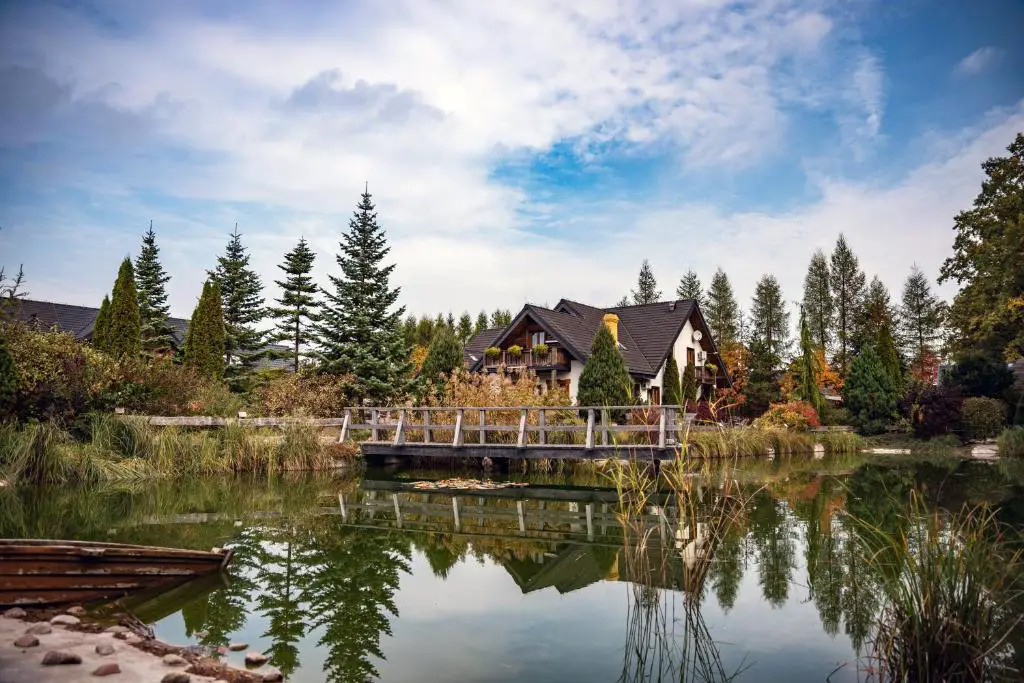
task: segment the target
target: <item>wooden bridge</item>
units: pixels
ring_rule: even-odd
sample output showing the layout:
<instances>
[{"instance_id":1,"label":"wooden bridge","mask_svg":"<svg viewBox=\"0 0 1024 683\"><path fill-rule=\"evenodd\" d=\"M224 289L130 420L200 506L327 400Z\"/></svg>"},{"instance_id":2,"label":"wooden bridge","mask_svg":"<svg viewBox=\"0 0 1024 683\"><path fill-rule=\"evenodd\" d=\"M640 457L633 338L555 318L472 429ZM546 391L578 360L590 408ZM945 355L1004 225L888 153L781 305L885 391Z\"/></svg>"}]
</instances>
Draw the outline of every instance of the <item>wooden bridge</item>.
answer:
<instances>
[{"instance_id":1,"label":"wooden bridge","mask_svg":"<svg viewBox=\"0 0 1024 683\"><path fill-rule=\"evenodd\" d=\"M253 427L285 426L295 424L338 429L337 443L356 442L365 456L408 457L443 457L535 459L601 459L609 457L632 457L657 461L675 458L683 432L692 429L718 429L714 427L691 427L692 414L683 413L678 406L652 406L566 407L556 406L470 407L367 407L346 409L341 417L308 419L296 418L249 418L243 412L236 418L202 417L146 417L151 425L206 427L234 424Z\"/></svg>"}]
</instances>

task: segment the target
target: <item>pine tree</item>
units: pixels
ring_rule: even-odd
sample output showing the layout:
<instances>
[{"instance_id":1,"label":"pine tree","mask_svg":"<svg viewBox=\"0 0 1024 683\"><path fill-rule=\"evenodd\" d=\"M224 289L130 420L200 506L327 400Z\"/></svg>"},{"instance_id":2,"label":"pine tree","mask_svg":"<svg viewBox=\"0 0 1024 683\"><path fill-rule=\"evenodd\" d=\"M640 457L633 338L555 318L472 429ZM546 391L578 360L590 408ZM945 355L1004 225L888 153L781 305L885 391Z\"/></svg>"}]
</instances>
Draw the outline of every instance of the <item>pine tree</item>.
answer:
<instances>
[{"instance_id":1,"label":"pine tree","mask_svg":"<svg viewBox=\"0 0 1024 683\"><path fill-rule=\"evenodd\" d=\"M702 310L705 308L707 301L703 291L703 286L696 272L691 269L682 277L675 293L679 299L692 300L696 301Z\"/></svg>"},{"instance_id":2,"label":"pine tree","mask_svg":"<svg viewBox=\"0 0 1024 683\"><path fill-rule=\"evenodd\" d=\"M417 318L413 315L409 315L403 323L403 337L406 347L411 349L413 347L417 344L417 327L418 323Z\"/></svg>"},{"instance_id":3,"label":"pine tree","mask_svg":"<svg viewBox=\"0 0 1024 683\"><path fill-rule=\"evenodd\" d=\"M456 330L456 320L453 313L449 311L445 319L445 324L448 328L452 330Z\"/></svg>"},{"instance_id":4,"label":"pine tree","mask_svg":"<svg viewBox=\"0 0 1024 683\"><path fill-rule=\"evenodd\" d=\"M631 292L634 305L650 304L658 302L661 296L662 292L657 289L657 284L651 267L648 260L644 258L638 277L637 289Z\"/></svg>"},{"instance_id":5,"label":"pine tree","mask_svg":"<svg viewBox=\"0 0 1024 683\"><path fill-rule=\"evenodd\" d=\"M455 370L463 367L463 349L454 331L446 327L438 331L431 343L420 374L429 382L437 382L441 376L449 377Z\"/></svg>"},{"instance_id":6,"label":"pine tree","mask_svg":"<svg viewBox=\"0 0 1024 683\"><path fill-rule=\"evenodd\" d=\"M678 365L675 359L674 354L670 354L667 362L663 377L663 402L665 405L676 406L682 405L682 389Z\"/></svg>"},{"instance_id":7,"label":"pine tree","mask_svg":"<svg viewBox=\"0 0 1024 683\"><path fill-rule=\"evenodd\" d=\"M416 345L425 347L429 346L434 336L435 330L435 324L429 316L425 316L418 321L416 329Z\"/></svg>"},{"instance_id":8,"label":"pine tree","mask_svg":"<svg viewBox=\"0 0 1024 683\"><path fill-rule=\"evenodd\" d=\"M222 297L217 281L211 277L204 285L203 290L186 332L185 343L185 364L194 368L202 375L210 378L219 379L223 376L225 364L224 351L226 334L222 306Z\"/></svg>"},{"instance_id":9,"label":"pine tree","mask_svg":"<svg viewBox=\"0 0 1024 683\"><path fill-rule=\"evenodd\" d=\"M19 383L19 375L18 370L10 354L5 337L0 337L0 423L9 415L14 412L14 405Z\"/></svg>"},{"instance_id":10,"label":"pine tree","mask_svg":"<svg viewBox=\"0 0 1024 683\"><path fill-rule=\"evenodd\" d=\"M144 234L140 253L136 260L135 265L141 326L142 348L148 352L160 352L172 349L175 344L173 332L168 322L169 308L165 286L170 279L159 262L159 249L156 242L151 221L148 231Z\"/></svg>"},{"instance_id":11,"label":"pine tree","mask_svg":"<svg viewBox=\"0 0 1024 683\"><path fill-rule=\"evenodd\" d=\"M615 307L618 308L628 307L628 306L632 305L629 297L624 295L621 299L616 302Z\"/></svg>"},{"instance_id":12,"label":"pine tree","mask_svg":"<svg viewBox=\"0 0 1024 683\"><path fill-rule=\"evenodd\" d=\"M929 356L935 353L935 347L941 337L945 314L945 304L932 294L929 281L922 271L915 264L905 283L902 296L901 319L902 329L900 335L904 343L904 352L910 360L913 367L921 369Z\"/></svg>"},{"instance_id":13,"label":"pine tree","mask_svg":"<svg viewBox=\"0 0 1024 683\"><path fill-rule=\"evenodd\" d=\"M92 345L97 349L103 351L108 351L110 322L110 299L108 295L105 295L100 307L96 318L94 322L92 337Z\"/></svg>"},{"instance_id":14,"label":"pine tree","mask_svg":"<svg viewBox=\"0 0 1024 683\"><path fill-rule=\"evenodd\" d=\"M840 234L830 260L830 283L833 299L836 326L835 335L836 352L834 366L841 376L845 376L849 371L865 286L865 275L860 269L858 260L848 245L844 236Z\"/></svg>"},{"instance_id":15,"label":"pine tree","mask_svg":"<svg viewBox=\"0 0 1024 683\"><path fill-rule=\"evenodd\" d=\"M705 316L714 336L716 344L721 347L737 340L740 311L727 275L719 267L712 278L708 292L708 299L705 311Z\"/></svg>"},{"instance_id":16,"label":"pine tree","mask_svg":"<svg viewBox=\"0 0 1024 683\"><path fill-rule=\"evenodd\" d=\"M883 325L889 326L890 330L897 330L897 310L892 306L889 291L879 278L873 277L864 294L855 332L854 351L858 351L862 346L875 343L878 337L878 333Z\"/></svg>"},{"instance_id":17,"label":"pine tree","mask_svg":"<svg viewBox=\"0 0 1024 683\"><path fill-rule=\"evenodd\" d=\"M120 266L117 279L114 286L109 308L105 345L108 352L115 357L135 357L141 352L141 324L137 294L131 260L127 256Z\"/></svg>"},{"instance_id":18,"label":"pine tree","mask_svg":"<svg viewBox=\"0 0 1024 683\"><path fill-rule=\"evenodd\" d=\"M815 353L815 346L807 319L806 311L802 309L800 319L800 344L801 354L799 362L800 381L796 391L798 398L809 403L813 406L819 417L823 417L826 407L826 402L819 388L815 379L819 369L817 357Z\"/></svg>"},{"instance_id":19,"label":"pine tree","mask_svg":"<svg viewBox=\"0 0 1024 683\"><path fill-rule=\"evenodd\" d=\"M499 308L494 311L491 318L491 327L496 328L508 326L512 321L512 313L508 310L504 310Z\"/></svg>"},{"instance_id":20,"label":"pine tree","mask_svg":"<svg viewBox=\"0 0 1024 683\"><path fill-rule=\"evenodd\" d=\"M472 318L468 312L464 312L460 317L457 324L458 338L461 343L464 344L473 336L473 322Z\"/></svg>"},{"instance_id":21,"label":"pine tree","mask_svg":"<svg viewBox=\"0 0 1024 683\"><path fill-rule=\"evenodd\" d=\"M269 340L275 342L287 342L292 349L288 354L291 358L294 371L298 372L303 354L301 349L313 341L311 327L319 318L319 303L316 298L318 288L311 275L316 256L304 238L300 238L295 248L286 254L284 262L277 267L287 275L283 281L274 281L282 289L282 297L276 300L278 306L269 310L270 315L278 321L276 331Z\"/></svg>"},{"instance_id":22,"label":"pine tree","mask_svg":"<svg viewBox=\"0 0 1024 683\"><path fill-rule=\"evenodd\" d=\"M447 326L447 323L443 314L438 313L434 321L434 326L435 330L441 329Z\"/></svg>"},{"instance_id":23,"label":"pine tree","mask_svg":"<svg viewBox=\"0 0 1024 683\"><path fill-rule=\"evenodd\" d=\"M484 329L488 329L489 325L489 320L486 311L481 310L478 315L475 322L474 329L474 333L478 333Z\"/></svg>"},{"instance_id":24,"label":"pine tree","mask_svg":"<svg viewBox=\"0 0 1024 683\"><path fill-rule=\"evenodd\" d=\"M832 337L832 329L835 317L830 281L830 276L828 260L823 251L818 249L812 257L804 282L803 308L811 334L812 342L823 349L828 350Z\"/></svg>"},{"instance_id":25,"label":"pine tree","mask_svg":"<svg viewBox=\"0 0 1024 683\"><path fill-rule=\"evenodd\" d=\"M401 289L389 287L389 279L396 265L382 263L390 251L383 228L378 223L370 193L365 190L340 244L341 251L336 258L342 277L329 276L334 291L325 292L326 299L321 320L316 329L321 346L322 371L330 373L352 375L355 381L356 398L381 403L400 398L404 393L411 366L402 336L400 322L405 310L403 306L395 306Z\"/></svg>"},{"instance_id":26,"label":"pine tree","mask_svg":"<svg viewBox=\"0 0 1024 683\"><path fill-rule=\"evenodd\" d=\"M876 337L876 351L884 368L889 376L895 390L899 393L903 385L903 375L902 364L898 349L892 334L890 324L886 322L879 327Z\"/></svg>"},{"instance_id":27,"label":"pine tree","mask_svg":"<svg viewBox=\"0 0 1024 683\"><path fill-rule=\"evenodd\" d=\"M749 346L749 377L745 392L746 398L745 409L754 415L760 415L773 403L780 401L781 397L780 377L778 369L780 365L780 358L772 352L764 341L757 339L753 339Z\"/></svg>"},{"instance_id":28,"label":"pine tree","mask_svg":"<svg viewBox=\"0 0 1024 683\"><path fill-rule=\"evenodd\" d=\"M577 403L582 406L625 406L629 401L631 380L625 363L607 325L600 324L592 343L590 356L585 364L578 383L577 394Z\"/></svg>"},{"instance_id":29,"label":"pine tree","mask_svg":"<svg viewBox=\"0 0 1024 683\"><path fill-rule=\"evenodd\" d=\"M218 258L218 265L210 275L216 280L222 297L223 315L225 330L225 361L228 373L237 381L251 369L260 356L260 351L264 344L263 334L254 327L264 316L261 278L248 266L250 257L241 241L241 236L236 225L227 245L225 254Z\"/></svg>"},{"instance_id":30,"label":"pine tree","mask_svg":"<svg viewBox=\"0 0 1024 683\"><path fill-rule=\"evenodd\" d=\"M844 405L850 412L855 425L860 432L868 434L881 433L889 423L895 411L897 400L897 395L890 376L886 371L873 345L868 345L858 355L853 362L844 386Z\"/></svg>"},{"instance_id":31,"label":"pine tree","mask_svg":"<svg viewBox=\"0 0 1024 683\"><path fill-rule=\"evenodd\" d=\"M756 284L751 314L751 337L763 344L767 353L773 358L778 359L779 365L772 368L773 372L779 370L784 357L788 352L790 344L790 314L786 309L780 285L774 276L764 275Z\"/></svg>"}]
</instances>

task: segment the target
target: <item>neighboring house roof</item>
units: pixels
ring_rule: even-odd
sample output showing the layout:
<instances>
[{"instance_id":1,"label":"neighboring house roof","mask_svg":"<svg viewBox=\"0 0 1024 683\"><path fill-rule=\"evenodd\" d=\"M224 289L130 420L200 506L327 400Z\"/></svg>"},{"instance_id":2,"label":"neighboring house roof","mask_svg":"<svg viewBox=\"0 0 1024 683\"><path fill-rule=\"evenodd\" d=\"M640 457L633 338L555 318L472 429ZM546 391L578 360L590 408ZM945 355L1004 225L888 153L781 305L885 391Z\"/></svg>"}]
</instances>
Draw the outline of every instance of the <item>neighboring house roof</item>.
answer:
<instances>
[{"instance_id":1,"label":"neighboring house roof","mask_svg":"<svg viewBox=\"0 0 1024 683\"><path fill-rule=\"evenodd\" d=\"M486 349L491 346L500 333L505 329L503 328L488 328L480 331L473 335L467 342L464 347L464 367L471 368L479 361L483 359Z\"/></svg>"},{"instance_id":2,"label":"neighboring house roof","mask_svg":"<svg viewBox=\"0 0 1024 683\"><path fill-rule=\"evenodd\" d=\"M511 323L488 343L499 346L524 318L529 317L543 327L575 357L586 363L594 337L606 313L614 313L619 317L618 334L620 349L629 371L633 376L654 377L672 352L675 342L687 321L696 316L694 323L705 335L720 366L724 367L710 331L696 303L690 299L642 305L601 309L563 298L553 309L527 304ZM470 368L478 369L483 361L476 361ZM732 384L726 370L727 383Z\"/></svg>"},{"instance_id":3,"label":"neighboring house roof","mask_svg":"<svg viewBox=\"0 0 1024 683\"><path fill-rule=\"evenodd\" d=\"M99 308L27 299L19 299L13 307L13 319L43 329L48 330L55 327L61 331L73 334L78 339L91 340ZM167 321L177 346L182 346L189 321L181 318L169 317ZM260 362L260 367L275 368L285 368L290 367L288 359L270 359ZM289 347L278 345L267 345L265 349L274 351L287 352Z\"/></svg>"}]
</instances>

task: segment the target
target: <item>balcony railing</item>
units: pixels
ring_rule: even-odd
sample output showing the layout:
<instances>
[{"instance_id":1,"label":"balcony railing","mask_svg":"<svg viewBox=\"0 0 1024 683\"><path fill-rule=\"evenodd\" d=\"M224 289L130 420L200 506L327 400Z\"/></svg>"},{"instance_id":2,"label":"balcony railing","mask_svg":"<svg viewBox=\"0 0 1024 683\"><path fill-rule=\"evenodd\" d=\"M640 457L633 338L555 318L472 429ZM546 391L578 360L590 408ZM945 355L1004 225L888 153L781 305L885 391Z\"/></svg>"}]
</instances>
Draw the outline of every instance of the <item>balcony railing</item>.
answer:
<instances>
[{"instance_id":1,"label":"balcony railing","mask_svg":"<svg viewBox=\"0 0 1024 683\"><path fill-rule=\"evenodd\" d=\"M537 353L529 349L524 349L520 354L515 355L506 350L495 356L485 356L484 367L489 368L499 367L503 365L508 368L527 367L525 368L544 367L567 366L571 363L566 350L556 347L550 348L546 354Z\"/></svg>"}]
</instances>

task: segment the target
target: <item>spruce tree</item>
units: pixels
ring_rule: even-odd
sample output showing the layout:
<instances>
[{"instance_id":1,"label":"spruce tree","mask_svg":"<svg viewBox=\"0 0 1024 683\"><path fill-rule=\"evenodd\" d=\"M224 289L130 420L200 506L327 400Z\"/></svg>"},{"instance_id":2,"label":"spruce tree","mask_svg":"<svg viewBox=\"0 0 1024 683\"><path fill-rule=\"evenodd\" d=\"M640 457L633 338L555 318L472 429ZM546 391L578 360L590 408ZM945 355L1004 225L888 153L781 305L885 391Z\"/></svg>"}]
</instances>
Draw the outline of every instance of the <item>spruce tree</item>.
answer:
<instances>
[{"instance_id":1,"label":"spruce tree","mask_svg":"<svg viewBox=\"0 0 1024 683\"><path fill-rule=\"evenodd\" d=\"M185 345L185 364L194 368L202 375L210 378L219 379L223 376L225 364L224 351L226 334L222 306L222 298L217 281L211 278L204 285L201 296L193 314L186 332Z\"/></svg>"},{"instance_id":2,"label":"spruce tree","mask_svg":"<svg viewBox=\"0 0 1024 683\"><path fill-rule=\"evenodd\" d=\"M269 310L270 315L278 321L276 330L269 339L274 342L287 342L291 349L289 355L294 371L299 372L301 358L305 355L301 350L313 341L311 327L319 318L318 310L319 304L316 298L318 288L311 275L316 256L304 238L300 238L294 249L287 253L283 263L277 267L287 275L283 281L274 281L282 291L282 297L276 300L278 306Z\"/></svg>"},{"instance_id":3,"label":"spruce tree","mask_svg":"<svg viewBox=\"0 0 1024 683\"><path fill-rule=\"evenodd\" d=\"M429 316L425 316L418 321L416 331L416 345L425 347L430 345L435 333L435 326L433 321Z\"/></svg>"},{"instance_id":4,"label":"spruce tree","mask_svg":"<svg viewBox=\"0 0 1024 683\"><path fill-rule=\"evenodd\" d=\"M236 385L258 360L264 343L264 335L254 327L262 320L265 312L263 308L262 285L260 278L249 266L250 257L242 243L237 224L226 246L225 255L218 257L218 266L210 274L216 281L222 298L223 316L225 331L225 347L224 352L226 369Z\"/></svg>"},{"instance_id":5,"label":"spruce tree","mask_svg":"<svg viewBox=\"0 0 1024 683\"><path fill-rule=\"evenodd\" d=\"M904 352L910 360L913 367L921 368L929 355L934 354L936 345L941 339L946 307L944 303L931 292L930 284L927 277L915 264L904 285L900 320L902 327L900 336L904 344Z\"/></svg>"},{"instance_id":6,"label":"spruce tree","mask_svg":"<svg viewBox=\"0 0 1024 683\"><path fill-rule=\"evenodd\" d=\"M749 378L745 389L746 401L744 407L751 415L760 415L773 403L779 402L782 397L781 392L778 369L781 363L779 357L772 352L765 342L759 339L753 339L749 347Z\"/></svg>"},{"instance_id":7,"label":"spruce tree","mask_svg":"<svg viewBox=\"0 0 1024 683\"><path fill-rule=\"evenodd\" d=\"M637 289L631 292L634 305L639 305L655 303L659 301L661 296L661 291L657 289L657 284L651 267L648 260L644 258L638 277Z\"/></svg>"},{"instance_id":8,"label":"spruce tree","mask_svg":"<svg viewBox=\"0 0 1024 683\"><path fill-rule=\"evenodd\" d=\"M108 351L108 341L110 325L110 299L108 295L105 295L100 307L96 318L94 322L92 337L92 345L97 349L105 352Z\"/></svg>"},{"instance_id":9,"label":"spruce tree","mask_svg":"<svg viewBox=\"0 0 1024 683\"><path fill-rule=\"evenodd\" d=\"M403 337L406 347L411 349L413 347L417 344L417 327L418 323L417 318L413 315L409 315L403 323Z\"/></svg>"},{"instance_id":10,"label":"spruce tree","mask_svg":"<svg viewBox=\"0 0 1024 683\"><path fill-rule=\"evenodd\" d=\"M513 317L510 311L506 309L504 310L499 308L494 311L491 318L491 327L497 328L501 327L505 327L511 324Z\"/></svg>"},{"instance_id":11,"label":"spruce tree","mask_svg":"<svg viewBox=\"0 0 1024 683\"><path fill-rule=\"evenodd\" d=\"M851 414L854 424L861 433L870 434L879 433L884 430L891 420L896 408L897 394L889 374L885 369L873 345L868 345L858 355L853 362L844 386L844 405Z\"/></svg>"},{"instance_id":12,"label":"spruce tree","mask_svg":"<svg viewBox=\"0 0 1024 683\"><path fill-rule=\"evenodd\" d=\"M835 368L840 375L845 377L849 371L865 286L865 275L860 269L858 259L847 244L844 236L840 234L830 260L830 282L835 314L835 342L836 350L834 363Z\"/></svg>"},{"instance_id":13,"label":"spruce tree","mask_svg":"<svg viewBox=\"0 0 1024 683\"><path fill-rule=\"evenodd\" d=\"M882 364L890 378L894 388L899 394L903 385L903 373L902 364L898 349L892 334L890 324L886 322L879 327L876 337L876 350Z\"/></svg>"},{"instance_id":14,"label":"spruce tree","mask_svg":"<svg viewBox=\"0 0 1024 683\"><path fill-rule=\"evenodd\" d=\"M812 343L827 351L830 345L835 315L830 281L829 262L823 251L819 249L813 254L804 282L803 309L811 334Z\"/></svg>"},{"instance_id":15,"label":"spruce tree","mask_svg":"<svg viewBox=\"0 0 1024 683\"><path fill-rule=\"evenodd\" d=\"M731 284L727 276L722 269L718 267L711 281L707 297L707 305L704 311L709 326L719 347L735 342L739 336L738 331L740 312Z\"/></svg>"},{"instance_id":16,"label":"spruce tree","mask_svg":"<svg viewBox=\"0 0 1024 683\"><path fill-rule=\"evenodd\" d=\"M445 319L445 324L448 328L452 330L456 330L456 320L453 313L449 311Z\"/></svg>"},{"instance_id":17,"label":"spruce tree","mask_svg":"<svg viewBox=\"0 0 1024 683\"><path fill-rule=\"evenodd\" d=\"M120 266L117 279L114 286L109 308L105 345L108 352L115 357L135 357L141 352L141 324L137 294L131 260L127 256Z\"/></svg>"},{"instance_id":18,"label":"spruce tree","mask_svg":"<svg viewBox=\"0 0 1024 683\"><path fill-rule=\"evenodd\" d=\"M341 270L341 277L329 276L333 291L326 291L321 321L315 327L321 347L322 372L352 375L355 387L355 398L382 404L404 396L411 365L402 335L401 321L405 308L395 305L401 289L390 287L389 280L396 265L383 263L390 251L384 230L378 223L371 196L367 189L362 194L347 231L342 237L336 260Z\"/></svg>"},{"instance_id":19,"label":"spruce tree","mask_svg":"<svg viewBox=\"0 0 1024 683\"><path fill-rule=\"evenodd\" d=\"M135 269L141 326L142 349L150 353L170 350L175 346L173 331L168 322L169 308L165 286L170 279L159 262L159 249L156 242L151 221L149 228L143 237L142 247L135 263Z\"/></svg>"},{"instance_id":20,"label":"spruce tree","mask_svg":"<svg viewBox=\"0 0 1024 683\"><path fill-rule=\"evenodd\" d=\"M678 365L675 359L674 354L670 354L667 362L663 377L663 402L665 405L676 406L682 405L682 391L681 382Z\"/></svg>"},{"instance_id":21,"label":"spruce tree","mask_svg":"<svg viewBox=\"0 0 1024 683\"><path fill-rule=\"evenodd\" d=\"M790 343L790 331L789 327L790 315L786 308L780 285L774 276L764 275L756 284L751 314L751 337L763 344L767 353L780 364L771 369L777 371L789 349Z\"/></svg>"},{"instance_id":22,"label":"spruce tree","mask_svg":"<svg viewBox=\"0 0 1024 683\"><path fill-rule=\"evenodd\" d=\"M446 327L439 330L435 335L431 343L421 371L421 376L428 382L438 382L442 376L450 377L453 372L463 366L463 348L456 336L456 332Z\"/></svg>"},{"instance_id":23,"label":"spruce tree","mask_svg":"<svg viewBox=\"0 0 1024 683\"><path fill-rule=\"evenodd\" d=\"M807 319L806 311L802 309L800 319L800 345L801 355L799 361L800 382L797 387L797 397L811 404L820 418L824 416L826 402L817 384L816 377L819 371L817 358L815 354L815 346Z\"/></svg>"},{"instance_id":24,"label":"spruce tree","mask_svg":"<svg viewBox=\"0 0 1024 683\"><path fill-rule=\"evenodd\" d=\"M460 317L457 324L458 338L461 343L464 344L468 341L473 334L473 320L468 312L464 312Z\"/></svg>"},{"instance_id":25,"label":"spruce tree","mask_svg":"<svg viewBox=\"0 0 1024 683\"><path fill-rule=\"evenodd\" d=\"M696 301L700 308L704 309L706 305L706 298L704 293L702 284L696 272L690 269L681 279L676 291L676 295L680 299Z\"/></svg>"},{"instance_id":26,"label":"spruce tree","mask_svg":"<svg viewBox=\"0 0 1024 683\"><path fill-rule=\"evenodd\" d=\"M478 315L476 319L474 329L474 333L478 333L484 329L488 329L489 325L489 320L486 311L481 310Z\"/></svg>"},{"instance_id":27,"label":"spruce tree","mask_svg":"<svg viewBox=\"0 0 1024 683\"><path fill-rule=\"evenodd\" d=\"M589 357L585 364L578 383L577 394L577 405L594 407L623 406L629 402L631 381L627 367L611 334L606 325L600 324L594 338Z\"/></svg>"}]
</instances>

